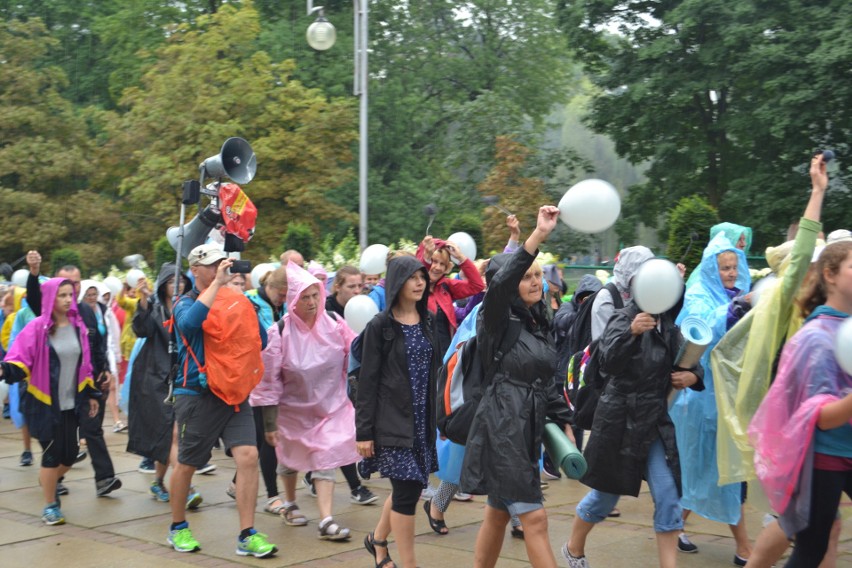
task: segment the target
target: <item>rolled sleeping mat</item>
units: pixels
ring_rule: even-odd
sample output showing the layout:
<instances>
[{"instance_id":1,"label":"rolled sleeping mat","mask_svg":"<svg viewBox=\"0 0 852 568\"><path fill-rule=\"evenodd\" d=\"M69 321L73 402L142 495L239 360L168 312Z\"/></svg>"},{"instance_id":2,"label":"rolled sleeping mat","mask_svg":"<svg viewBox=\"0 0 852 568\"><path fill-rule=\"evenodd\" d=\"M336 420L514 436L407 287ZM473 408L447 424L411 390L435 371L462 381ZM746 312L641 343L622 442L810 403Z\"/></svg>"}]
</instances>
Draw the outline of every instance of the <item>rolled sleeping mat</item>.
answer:
<instances>
[{"instance_id":1,"label":"rolled sleeping mat","mask_svg":"<svg viewBox=\"0 0 852 568\"><path fill-rule=\"evenodd\" d=\"M681 333L685 341L681 347L675 359L677 367L684 369L690 369L696 367L707 348L713 337L711 328L707 323L698 317L691 316L684 319L680 326Z\"/></svg>"},{"instance_id":2,"label":"rolled sleeping mat","mask_svg":"<svg viewBox=\"0 0 852 568\"><path fill-rule=\"evenodd\" d=\"M573 479L579 479L587 472L587 463L583 455L570 440L562 429L556 423L548 422L545 426L543 437L543 444L552 462L558 465L568 478Z\"/></svg>"}]
</instances>

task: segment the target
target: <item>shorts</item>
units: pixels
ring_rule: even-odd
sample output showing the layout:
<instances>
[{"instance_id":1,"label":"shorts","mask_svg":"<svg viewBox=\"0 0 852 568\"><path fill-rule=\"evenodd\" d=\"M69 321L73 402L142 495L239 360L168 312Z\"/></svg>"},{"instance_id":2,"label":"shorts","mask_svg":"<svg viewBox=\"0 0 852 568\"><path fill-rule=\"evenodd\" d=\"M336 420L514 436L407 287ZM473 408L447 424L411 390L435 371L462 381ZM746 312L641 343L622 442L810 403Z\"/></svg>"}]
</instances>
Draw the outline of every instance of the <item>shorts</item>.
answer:
<instances>
[{"instance_id":1,"label":"shorts","mask_svg":"<svg viewBox=\"0 0 852 568\"><path fill-rule=\"evenodd\" d=\"M212 447L221 436L226 449L245 445L256 447L256 431L252 409L246 400L239 407L239 411L235 411L234 406L227 404L209 391L205 390L196 395L183 394L175 396L175 420L178 427L178 463L198 468L208 463L212 455Z\"/></svg>"},{"instance_id":2,"label":"shorts","mask_svg":"<svg viewBox=\"0 0 852 568\"><path fill-rule=\"evenodd\" d=\"M543 502L529 502L513 501L489 495L487 498L487 505L499 510L507 512L512 516L519 517L523 515L543 508Z\"/></svg>"},{"instance_id":3,"label":"shorts","mask_svg":"<svg viewBox=\"0 0 852 568\"><path fill-rule=\"evenodd\" d=\"M70 467L75 463L79 449L79 444L77 436L78 422L76 411L72 410L61 411L58 423L54 431L53 438L48 440L38 440L43 450L41 461L41 466L45 468L55 468L61 465Z\"/></svg>"},{"instance_id":4,"label":"shorts","mask_svg":"<svg viewBox=\"0 0 852 568\"><path fill-rule=\"evenodd\" d=\"M310 478L312 480L325 480L334 482L336 479L336 474L335 469L324 469L320 470L315 470L311 471ZM292 476L298 474L297 470L290 469L286 465L279 463L276 469L276 473L281 476Z\"/></svg>"}]
</instances>

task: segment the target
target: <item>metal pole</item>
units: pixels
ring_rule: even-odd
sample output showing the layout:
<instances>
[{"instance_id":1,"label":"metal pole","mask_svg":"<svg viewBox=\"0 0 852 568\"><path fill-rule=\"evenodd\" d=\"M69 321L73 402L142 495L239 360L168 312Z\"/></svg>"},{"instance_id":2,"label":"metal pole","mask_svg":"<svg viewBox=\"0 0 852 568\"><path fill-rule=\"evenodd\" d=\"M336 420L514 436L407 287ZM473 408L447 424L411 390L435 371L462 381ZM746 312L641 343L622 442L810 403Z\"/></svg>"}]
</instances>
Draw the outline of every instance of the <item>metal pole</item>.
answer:
<instances>
[{"instance_id":1,"label":"metal pole","mask_svg":"<svg viewBox=\"0 0 852 568\"><path fill-rule=\"evenodd\" d=\"M368 89L368 8L369 0L355 0L355 46L356 94L360 96L359 129L359 244L362 251L368 246L368 236L367 232L368 220Z\"/></svg>"}]
</instances>

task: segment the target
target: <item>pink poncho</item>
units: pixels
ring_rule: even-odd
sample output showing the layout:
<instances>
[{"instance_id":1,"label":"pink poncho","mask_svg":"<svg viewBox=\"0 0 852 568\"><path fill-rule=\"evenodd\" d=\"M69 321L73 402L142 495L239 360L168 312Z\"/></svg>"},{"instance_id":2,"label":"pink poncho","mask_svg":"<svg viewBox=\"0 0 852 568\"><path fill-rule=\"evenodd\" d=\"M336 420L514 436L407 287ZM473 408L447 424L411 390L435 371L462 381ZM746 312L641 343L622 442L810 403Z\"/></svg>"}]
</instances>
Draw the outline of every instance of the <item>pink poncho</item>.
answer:
<instances>
[{"instance_id":1,"label":"pink poncho","mask_svg":"<svg viewBox=\"0 0 852 568\"><path fill-rule=\"evenodd\" d=\"M279 405L278 422L279 443L276 449L279 462L289 468L298 471L331 469L356 462L361 459L356 450L354 408L347 396L346 374L350 345L355 335L342 318L337 321L324 311L326 294L323 286L319 285L318 315L312 328L297 316L294 309L301 294L311 286L321 282L291 261L287 267L289 289L287 298L288 312L284 317L285 324L281 334L277 323L268 329L268 344L263 353L265 371L263 379L250 395L251 406Z\"/></svg>"}]
</instances>

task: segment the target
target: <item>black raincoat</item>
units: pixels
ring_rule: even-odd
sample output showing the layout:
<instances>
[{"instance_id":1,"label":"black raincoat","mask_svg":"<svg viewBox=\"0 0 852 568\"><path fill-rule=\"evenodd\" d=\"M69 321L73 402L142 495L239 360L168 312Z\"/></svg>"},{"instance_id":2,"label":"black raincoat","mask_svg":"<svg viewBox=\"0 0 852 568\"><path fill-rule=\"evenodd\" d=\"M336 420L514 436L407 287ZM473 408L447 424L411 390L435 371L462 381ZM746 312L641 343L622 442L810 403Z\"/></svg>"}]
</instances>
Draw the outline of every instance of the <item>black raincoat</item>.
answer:
<instances>
[{"instance_id":1,"label":"black raincoat","mask_svg":"<svg viewBox=\"0 0 852 568\"><path fill-rule=\"evenodd\" d=\"M542 301L528 309L518 295L519 284L535 258L520 247L515 253L493 257L489 265L489 274L497 270L489 282L481 311L478 333L479 348L484 362L492 359L512 318L519 320L522 328L519 338L503 356L494 379L485 389L470 430L461 473L462 491L516 501L533 503L542 501L539 464L542 433L547 417L563 427L570 420L570 412L554 381L555 349L546 316L546 307Z\"/></svg>"},{"instance_id":2,"label":"black raincoat","mask_svg":"<svg viewBox=\"0 0 852 568\"><path fill-rule=\"evenodd\" d=\"M681 472L673 424L668 413L667 396L672 391L671 378L675 358L683 339L674 321L679 305L660 316L659 327L635 337L630 330L631 323L640 310L632 300L624 308L615 311L598 343L602 358L601 372L609 378L596 410L590 439L584 453L589 468L581 482L597 490L613 494L638 496L651 444L659 437L663 443L667 462L672 471L680 496L681 488ZM700 368L689 369L699 377L698 382L690 388L699 391L704 389L703 372Z\"/></svg>"},{"instance_id":3,"label":"black raincoat","mask_svg":"<svg viewBox=\"0 0 852 568\"><path fill-rule=\"evenodd\" d=\"M149 300L147 311L138 306L132 322L132 328L137 337L146 339L133 363L130 388L129 414L133 416L129 422L127 451L168 464L174 420L174 406L164 402L169 392L168 378L175 360L169 353L170 333L163 324L172 316L165 305L168 281L175 276L175 264L165 263L160 270L155 286L155 292ZM181 275L184 282L184 290L191 290L191 284L185 276Z\"/></svg>"}]
</instances>

